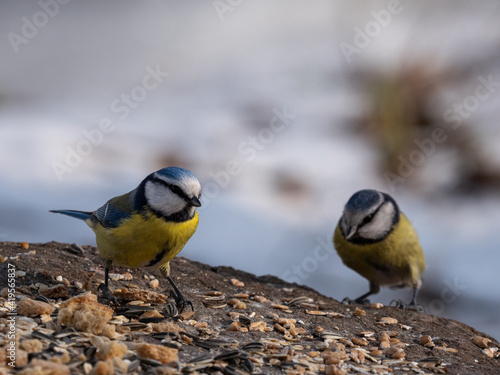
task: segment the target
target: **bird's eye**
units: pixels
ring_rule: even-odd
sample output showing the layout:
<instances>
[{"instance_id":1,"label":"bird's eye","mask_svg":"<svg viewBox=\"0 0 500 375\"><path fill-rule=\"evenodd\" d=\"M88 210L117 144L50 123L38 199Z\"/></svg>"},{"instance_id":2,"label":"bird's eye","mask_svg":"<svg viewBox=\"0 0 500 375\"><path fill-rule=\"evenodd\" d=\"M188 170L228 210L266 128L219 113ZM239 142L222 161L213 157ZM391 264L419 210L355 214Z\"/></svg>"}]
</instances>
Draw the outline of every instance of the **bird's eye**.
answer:
<instances>
[{"instance_id":1,"label":"bird's eye","mask_svg":"<svg viewBox=\"0 0 500 375\"><path fill-rule=\"evenodd\" d=\"M360 226L366 225L367 224L372 221L372 220L375 215L375 213L372 213L368 215L364 217L364 218Z\"/></svg>"}]
</instances>

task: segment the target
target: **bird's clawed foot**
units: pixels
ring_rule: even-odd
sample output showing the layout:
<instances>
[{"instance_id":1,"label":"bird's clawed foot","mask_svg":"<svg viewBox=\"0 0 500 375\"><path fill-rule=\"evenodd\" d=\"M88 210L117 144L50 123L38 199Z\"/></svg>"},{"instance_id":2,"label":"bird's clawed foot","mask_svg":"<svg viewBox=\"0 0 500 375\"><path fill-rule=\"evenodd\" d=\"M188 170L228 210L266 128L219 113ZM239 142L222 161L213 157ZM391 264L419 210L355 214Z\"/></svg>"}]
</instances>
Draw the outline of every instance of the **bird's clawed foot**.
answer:
<instances>
[{"instance_id":1,"label":"bird's clawed foot","mask_svg":"<svg viewBox=\"0 0 500 375\"><path fill-rule=\"evenodd\" d=\"M182 313L185 308L189 305L190 306L192 311L194 311L194 307L192 302L188 300L177 290L178 294L174 291L172 291L172 298L173 296L175 302L175 306L178 312L178 313Z\"/></svg>"},{"instance_id":2,"label":"bird's clawed foot","mask_svg":"<svg viewBox=\"0 0 500 375\"><path fill-rule=\"evenodd\" d=\"M182 294L170 276L167 276L167 279L170 283L173 289L172 294L173 299L174 297L175 304L179 314L184 310L188 304L191 306L192 311L194 311L194 307L192 302L186 299Z\"/></svg>"},{"instance_id":3,"label":"bird's clawed foot","mask_svg":"<svg viewBox=\"0 0 500 375\"><path fill-rule=\"evenodd\" d=\"M101 291L102 293L103 298L108 301L109 304L114 303L115 306L118 306L118 304L117 300L113 294L112 294L110 289L109 288L105 283L101 283L98 288L98 291Z\"/></svg>"},{"instance_id":4,"label":"bird's clawed foot","mask_svg":"<svg viewBox=\"0 0 500 375\"><path fill-rule=\"evenodd\" d=\"M342 304L346 305L359 304L364 305L368 305L371 303L369 299L365 298L358 298L354 300L351 299L347 297L346 297L342 300Z\"/></svg>"},{"instance_id":5,"label":"bird's clawed foot","mask_svg":"<svg viewBox=\"0 0 500 375\"><path fill-rule=\"evenodd\" d=\"M390 302L389 306L393 306L400 309L405 310L414 310L420 312L425 312L425 308L421 305L417 304L413 301L408 304L403 301L400 299L395 299Z\"/></svg>"}]
</instances>

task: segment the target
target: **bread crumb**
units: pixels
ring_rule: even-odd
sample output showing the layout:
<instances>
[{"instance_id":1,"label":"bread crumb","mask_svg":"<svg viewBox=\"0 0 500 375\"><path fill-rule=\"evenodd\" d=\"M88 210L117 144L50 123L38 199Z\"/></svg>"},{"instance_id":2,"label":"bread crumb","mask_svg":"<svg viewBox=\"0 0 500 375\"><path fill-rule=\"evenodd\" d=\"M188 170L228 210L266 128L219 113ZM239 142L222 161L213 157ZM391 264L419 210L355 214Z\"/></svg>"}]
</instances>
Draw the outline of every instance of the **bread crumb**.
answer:
<instances>
[{"instance_id":1,"label":"bread crumb","mask_svg":"<svg viewBox=\"0 0 500 375\"><path fill-rule=\"evenodd\" d=\"M153 323L152 326L153 332L163 332L178 333L182 331L182 329L180 326L173 322L167 322L163 323Z\"/></svg>"},{"instance_id":2,"label":"bread crumb","mask_svg":"<svg viewBox=\"0 0 500 375\"><path fill-rule=\"evenodd\" d=\"M151 303L164 304L167 300L167 296L153 291L146 290L134 289L123 287L121 291L117 291L113 294L119 299L127 301L142 301L147 303Z\"/></svg>"},{"instance_id":3,"label":"bread crumb","mask_svg":"<svg viewBox=\"0 0 500 375\"><path fill-rule=\"evenodd\" d=\"M112 309L97 302L97 296L90 292L86 292L61 303L58 315L58 324L74 328L79 331L87 332L95 334L101 334L107 323L111 318L113 313Z\"/></svg>"},{"instance_id":4,"label":"bread crumb","mask_svg":"<svg viewBox=\"0 0 500 375\"><path fill-rule=\"evenodd\" d=\"M142 343L136 346L135 349L139 356L156 360L164 364L169 363L173 361L178 361L178 350L171 348L152 344Z\"/></svg>"},{"instance_id":5,"label":"bread crumb","mask_svg":"<svg viewBox=\"0 0 500 375\"><path fill-rule=\"evenodd\" d=\"M91 371L89 375L114 375L114 369L113 360L109 359L105 361L100 361L96 363L96 364Z\"/></svg>"},{"instance_id":6,"label":"bread crumb","mask_svg":"<svg viewBox=\"0 0 500 375\"><path fill-rule=\"evenodd\" d=\"M23 316L34 317L39 315L46 314L50 315L55 309L54 307L47 303L42 301L36 301L28 298L24 298L18 303L17 308L17 313Z\"/></svg>"},{"instance_id":7,"label":"bread crumb","mask_svg":"<svg viewBox=\"0 0 500 375\"><path fill-rule=\"evenodd\" d=\"M41 341L37 339L27 339L20 342L20 347L26 351L28 353L38 353L42 351L43 347L43 345Z\"/></svg>"},{"instance_id":8,"label":"bread crumb","mask_svg":"<svg viewBox=\"0 0 500 375\"><path fill-rule=\"evenodd\" d=\"M70 368L66 365L60 364L49 361L34 358L30 363L30 367L23 370L18 374L27 375L66 375L70 374Z\"/></svg>"},{"instance_id":9,"label":"bread crumb","mask_svg":"<svg viewBox=\"0 0 500 375\"><path fill-rule=\"evenodd\" d=\"M106 342L101 345L96 353L96 358L99 360L104 360L111 359L115 357L123 358L123 357L128 350L127 346L125 344L115 341Z\"/></svg>"}]
</instances>

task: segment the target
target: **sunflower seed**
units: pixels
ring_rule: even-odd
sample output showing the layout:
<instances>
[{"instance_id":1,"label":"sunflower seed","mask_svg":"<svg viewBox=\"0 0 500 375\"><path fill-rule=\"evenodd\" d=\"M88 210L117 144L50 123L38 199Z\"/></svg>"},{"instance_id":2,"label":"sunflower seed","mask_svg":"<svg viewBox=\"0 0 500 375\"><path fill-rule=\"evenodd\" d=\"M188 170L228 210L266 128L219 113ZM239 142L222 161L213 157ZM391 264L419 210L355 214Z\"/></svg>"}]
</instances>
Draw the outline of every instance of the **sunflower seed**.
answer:
<instances>
[{"instance_id":1,"label":"sunflower seed","mask_svg":"<svg viewBox=\"0 0 500 375\"><path fill-rule=\"evenodd\" d=\"M78 245L73 243L73 244L70 245L70 247L63 249L67 252L71 254L79 256L83 256L84 250Z\"/></svg>"},{"instance_id":2,"label":"sunflower seed","mask_svg":"<svg viewBox=\"0 0 500 375\"><path fill-rule=\"evenodd\" d=\"M52 337L45 334L36 330L33 330L31 334L32 336L33 337L39 339L48 341L52 342L56 342L56 340Z\"/></svg>"},{"instance_id":3,"label":"sunflower seed","mask_svg":"<svg viewBox=\"0 0 500 375\"><path fill-rule=\"evenodd\" d=\"M242 349L248 352L259 352L264 351L266 347L265 344L261 343L262 342L254 341L256 342L251 342L243 346Z\"/></svg>"},{"instance_id":4,"label":"sunflower seed","mask_svg":"<svg viewBox=\"0 0 500 375\"><path fill-rule=\"evenodd\" d=\"M163 340L166 338L164 337L174 338L172 339L178 338L178 334L173 332L159 332L151 335L151 337L152 337L159 340Z\"/></svg>"},{"instance_id":5,"label":"sunflower seed","mask_svg":"<svg viewBox=\"0 0 500 375\"><path fill-rule=\"evenodd\" d=\"M73 328L69 328L59 331L53 332L52 335L53 338L58 339L64 338L73 335L77 335L77 334Z\"/></svg>"},{"instance_id":6,"label":"sunflower seed","mask_svg":"<svg viewBox=\"0 0 500 375\"><path fill-rule=\"evenodd\" d=\"M224 368L223 367L222 371L224 374L229 375L241 375L241 374L238 370L231 366L228 366Z\"/></svg>"},{"instance_id":7,"label":"sunflower seed","mask_svg":"<svg viewBox=\"0 0 500 375\"><path fill-rule=\"evenodd\" d=\"M280 363L280 367L284 369L289 368L294 368L295 366L295 364L291 361L283 361Z\"/></svg>"},{"instance_id":8,"label":"sunflower seed","mask_svg":"<svg viewBox=\"0 0 500 375\"><path fill-rule=\"evenodd\" d=\"M439 366L443 361L441 358L437 357L427 357L422 359L421 359L417 362L422 363L432 363L436 365L437 366Z\"/></svg>"},{"instance_id":9,"label":"sunflower seed","mask_svg":"<svg viewBox=\"0 0 500 375\"><path fill-rule=\"evenodd\" d=\"M89 347L84 350L84 354L87 360L94 358L95 354L97 350L96 347L92 347L94 346L90 347Z\"/></svg>"},{"instance_id":10,"label":"sunflower seed","mask_svg":"<svg viewBox=\"0 0 500 375\"><path fill-rule=\"evenodd\" d=\"M250 373L253 373L255 367L252 361L248 358L244 358L241 363L241 367L244 368L242 369Z\"/></svg>"},{"instance_id":11,"label":"sunflower seed","mask_svg":"<svg viewBox=\"0 0 500 375\"><path fill-rule=\"evenodd\" d=\"M291 306L297 306L302 304L303 303L309 303L313 301L311 298L304 296L299 296L301 297L297 297L288 302L288 305Z\"/></svg>"},{"instance_id":12,"label":"sunflower seed","mask_svg":"<svg viewBox=\"0 0 500 375\"><path fill-rule=\"evenodd\" d=\"M140 362L142 363L153 367L157 367L162 365L163 364L159 361L153 359L147 358L141 358L143 357L139 358Z\"/></svg>"},{"instance_id":13,"label":"sunflower seed","mask_svg":"<svg viewBox=\"0 0 500 375\"><path fill-rule=\"evenodd\" d=\"M249 326L251 323L251 319L245 315L239 315L239 317L238 318L240 323L245 326Z\"/></svg>"},{"instance_id":14,"label":"sunflower seed","mask_svg":"<svg viewBox=\"0 0 500 375\"><path fill-rule=\"evenodd\" d=\"M132 361L128 366L127 371L129 373L135 372L135 371L139 370L140 366L140 361L136 359L137 360Z\"/></svg>"},{"instance_id":15,"label":"sunflower seed","mask_svg":"<svg viewBox=\"0 0 500 375\"><path fill-rule=\"evenodd\" d=\"M320 333L320 337L325 340L327 339L332 340L339 340L345 338L342 336L340 336L334 332L330 331L324 331Z\"/></svg>"},{"instance_id":16,"label":"sunflower seed","mask_svg":"<svg viewBox=\"0 0 500 375\"><path fill-rule=\"evenodd\" d=\"M240 357L241 353L241 351L239 350L234 350L224 353L220 354L214 357L214 360L217 360L228 361L228 360Z\"/></svg>"},{"instance_id":17,"label":"sunflower seed","mask_svg":"<svg viewBox=\"0 0 500 375\"><path fill-rule=\"evenodd\" d=\"M220 368L213 366L209 363L197 363L193 364L190 364L182 368L182 372L185 373L190 373L207 368L209 368L212 370L217 370L217 369L222 372L222 368Z\"/></svg>"},{"instance_id":18,"label":"sunflower seed","mask_svg":"<svg viewBox=\"0 0 500 375\"><path fill-rule=\"evenodd\" d=\"M214 359L211 355L207 354L204 354L189 361L186 363L192 364L211 363L212 363Z\"/></svg>"},{"instance_id":19,"label":"sunflower seed","mask_svg":"<svg viewBox=\"0 0 500 375\"><path fill-rule=\"evenodd\" d=\"M195 345L203 347L209 349L216 348L222 346L228 345L230 343L226 341L218 339L208 339L206 340L195 340Z\"/></svg>"},{"instance_id":20,"label":"sunflower seed","mask_svg":"<svg viewBox=\"0 0 500 375\"><path fill-rule=\"evenodd\" d=\"M166 303L164 306L163 310L162 308L162 315L166 316L167 317L177 317L179 314L177 307L174 303Z\"/></svg>"},{"instance_id":21,"label":"sunflower seed","mask_svg":"<svg viewBox=\"0 0 500 375\"><path fill-rule=\"evenodd\" d=\"M147 324L138 322L128 322L121 325L124 327L128 327L132 330L136 330L143 329L147 327Z\"/></svg>"},{"instance_id":22,"label":"sunflower seed","mask_svg":"<svg viewBox=\"0 0 500 375\"><path fill-rule=\"evenodd\" d=\"M46 297L42 295L37 295L35 299L36 300L41 301L46 303L50 303L50 300Z\"/></svg>"},{"instance_id":23,"label":"sunflower seed","mask_svg":"<svg viewBox=\"0 0 500 375\"><path fill-rule=\"evenodd\" d=\"M163 321L166 319L163 317L151 317L149 318L144 318L139 320L140 323L146 323L144 324L151 323L158 323Z\"/></svg>"}]
</instances>

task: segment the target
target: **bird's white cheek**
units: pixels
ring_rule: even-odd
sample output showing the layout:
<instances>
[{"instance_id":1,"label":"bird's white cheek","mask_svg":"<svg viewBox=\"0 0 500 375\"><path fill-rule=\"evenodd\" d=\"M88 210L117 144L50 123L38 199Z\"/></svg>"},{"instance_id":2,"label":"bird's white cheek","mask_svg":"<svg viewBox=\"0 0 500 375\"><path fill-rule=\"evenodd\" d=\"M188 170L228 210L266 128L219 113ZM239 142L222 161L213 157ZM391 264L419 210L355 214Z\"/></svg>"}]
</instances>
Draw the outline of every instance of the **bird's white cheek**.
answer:
<instances>
[{"instance_id":1,"label":"bird's white cheek","mask_svg":"<svg viewBox=\"0 0 500 375\"><path fill-rule=\"evenodd\" d=\"M371 222L361 227L358 231L359 235L363 238L370 239L380 239L386 235L390 231L392 224L392 219L390 216L382 215L377 214Z\"/></svg>"},{"instance_id":2,"label":"bird's white cheek","mask_svg":"<svg viewBox=\"0 0 500 375\"><path fill-rule=\"evenodd\" d=\"M185 204L184 200L174 194L169 190L160 185L156 185L152 183L148 183L150 184L146 184L146 189L145 193L147 202L150 207L154 210L159 212L164 215L167 216L180 211L184 208Z\"/></svg>"}]
</instances>

